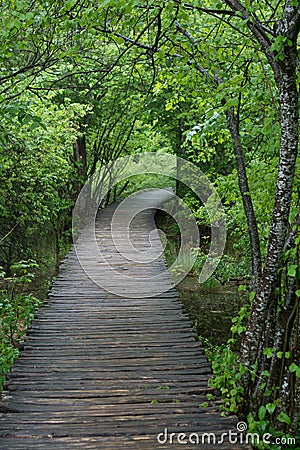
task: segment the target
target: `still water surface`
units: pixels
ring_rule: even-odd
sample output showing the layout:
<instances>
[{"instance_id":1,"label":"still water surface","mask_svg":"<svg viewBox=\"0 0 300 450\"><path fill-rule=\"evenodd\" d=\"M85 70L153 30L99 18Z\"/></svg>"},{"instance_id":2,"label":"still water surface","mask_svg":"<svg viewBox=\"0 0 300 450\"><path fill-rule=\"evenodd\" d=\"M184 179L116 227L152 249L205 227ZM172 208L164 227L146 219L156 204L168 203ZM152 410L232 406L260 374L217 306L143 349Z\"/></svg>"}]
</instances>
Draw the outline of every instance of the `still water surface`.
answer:
<instances>
[{"instance_id":1,"label":"still water surface","mask_svg":"<svg viewBox=\"0 0 300 450\"><path fill-rule=\"evenodd\" d=\"M186 310L194 324L198 335L209 339L213 344L217 345L225 342L231 337L231 333L230 329L232 324L232 318L236 316L240 309L245 304L245 300L236 286L225 286L209 291L204 291L198 284L194 277L188 276L177 286L182 302L185 306Z\"/></svg>"}]
</instances>

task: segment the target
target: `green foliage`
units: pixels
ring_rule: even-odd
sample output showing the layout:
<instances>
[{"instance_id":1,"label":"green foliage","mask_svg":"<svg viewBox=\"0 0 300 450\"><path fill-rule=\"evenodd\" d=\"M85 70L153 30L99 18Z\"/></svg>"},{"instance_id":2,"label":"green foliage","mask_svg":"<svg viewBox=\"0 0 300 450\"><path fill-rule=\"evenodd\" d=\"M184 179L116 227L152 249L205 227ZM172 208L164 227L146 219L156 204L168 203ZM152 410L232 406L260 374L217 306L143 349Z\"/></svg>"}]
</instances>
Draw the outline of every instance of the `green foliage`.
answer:
<instances>
[{"instance_id":1,"label":"green foliage","mask_svg":"<svg viewBox=\"0 0 300 450\"><path fill-rule=\"evenodd\" d=\"M265 162L260 160L254 159L249 165L248 177L258 224L262 252L264 256L267 248L267 242L273 205L271 199L274 194L276 174L275 160ZM234 169L231 174L225 177L219 176L216 182L219 194L223 198L226 209L227 223L229 235L235 243L234 246L237 253L245 254L249 252L248 227L238 186L237 174Z\"/></svg>"},{"instance_id":2,"label":"green foliage","mask_svg":"<svg viewBox=\"0 0 300 450\"><path fill-rule=\"evenodd\" d=\"M268 403L259 407L258 416L256 420L251 413L247 416L247 421L248 427L247 432L249 433L258 434L261 438L259 443L254 447L260 450L280 450L284 448L299 450L298 444L299 440L299 431L293 436L282 431L276 431L272 424L276 415L279 422L288 425L292 422L285 412L276 413L277 407L276 401L273 403ZM278 442L282 442L282 444L271 443L271 444L264 443L262 437L266 435L270 436L274 443L277 438Z\"/></svg>"},{"instance_id":3,"label":"green foliage","mask_svg":"<svg viewBox=\"0 0 300 450\"><path fill-rule=\"evenodd\" d=\"M84 106L66 101L66 105L56 105L53 101L53 95L48 94L42 100L37 97L32 98L24 93L17 101L7 105L0 105L1 124L0 135L4 143L0 157L0 215L2 226L0 241L0 261L8 274L8 269L14 261L21 257L25 258L35 256L29 251L28 243L32 243L29 236L53 229L57 230L66 219L73 203L73 186L77 178L76 170L70 158L72 147L79 132L77 122L85 113Z\"/></svg>"},{"instance_id":4,"label":"green foliage","mask_svg":"<svg viewBox=\"0 0 300 450\"><path fill-rule=\"evenodd\" d=\"M275 60L279 60L283 61L285 59L284 50L286 46L292 47L291 46L293 45L292 41L285 36L277 36L274 41L270 48L270 51L275 53Z\"/></svg>"},{"instance_id":5,"label":"green foliage","mask_svg":"<svg viewBox=\"0 0 300 450\"><path fill-rule=\"evenodd\" d=\"M249 262L245 259L238 260L236 256L232 256L224 254L221 259L218 266L212 276L211 283L214 279L216 286L223 285L229 281L250 278L250 269ZM207 257L206 251L199 249L195 249L190 253L184 252L177 258L177 252L174 246L170 245L166 247L166 257L170 264L177 259L176 268L175 266L172 270L178 274L187 272L193 275L200 275L202 269Z\"/></svg>"},{"instance_id":6,"label":"green foliage","mask_svg":"<svg viewBox=\"0 0 300 450\"><path fill-rule=\"evenodd\" d=\"M211 345L207 339L201 339L204 343L207 355L212 364L214 378L210 380L210 386L220 391L223 402L222 409L227 413L233 413L240 414L243 408L244 397L244 393L240 382L243 376L248 370L239 361L238 353L232 350L236 342L235 336L241 335L245 332L247 320L249 316L249 308L242 307L237 317L232 318L233 325L231 326L232 336L227 343L217 347ZM267 434L273 437L283 438L283 442L290 442L288 449L298 448L297 443L293 445L297 437L287 434L283 431L279 431L275 429L274 424L279 422L288 426L291 424L291 419L285 412L280 409L280 400L276 398L274 401L260 405L256 417L250 412L247 417L248 433L255 433L262 437ZM255 448L261 450L268 449L279 450L283 447L274 444L268 445L261 440ZM268 358L272 358L274 354L280 359L283 357L282 352L276 352L276 348L265 348L264 353ZM266 369L262 374L260 388L264 388L271 374ZM300 368L296 363L292 363L289 368L290 373L295 373L297 377L300 377ZM257 376L257 368L253 367L251 371L251 379L254 380ZM285 358L290 358L290 353L286 352ZM240 290L245 289L242 285ZM208 400L212 399L207 395Z\"/></svg>"},{"instance_id":7,"label":"green foliage","mask_svg":"<svg viewBox=\"0 0 300 450\"><path fill-rule=\"evenodd\" d=\"M227 413L240 413L243 405L244 399L243 395L244 391L240 383L243 376L247 370L239 361L239 354L234 350L237 341L235 336L240 336L244 333L247 320L249 316L249 308L243 306L240 310L237 316L232 318L232 326L231 328L232 336L225 344L215 347L210 344L208 340L204 340L206 353L212 364L214 378L209 381L210 386L220 391L222 398L224 402L222 408Z\"/></svg>"},{"instance_id":8,"label":"green foliage","mask_svg":"<svg viewBox=\"0 0 300 450\"><path fill-rule=\"evenodd\" d=\"M249 318L250 312L249 314L249 310L250 309L245 306L243 306L240 310L238 316L234 317L232 320L232 324L231 331L234 337L236 334L240 336L246 331L246 324Z\"/></svg>"},{"instance_id":9,"label":"green foliage","mask_svg":"<svg viewBox=\"0 0 300 450\"><path fill-rule=\"evenodd\" d=\"M300 366L295 363L292 363L289 368L289 370L292 374L294 371L296 375L299 379L300 377Z\"/></svg>"},{"instance_id":10,"label":"green foliage","mask_svg":"<svg viewBox=\"0 0 300 450\"><path fill-rule=\"evenodd\" d=\"M241 404L243 401L243 389L240 385L240 381L244 370L238 363L238 354L232 350L230 342L217 347L212 346L206 339L205 341L205 347L206 353L212 364L214 378L209 381L209 385L215 389L219 390L222 396L224 403L222 407L225 412L236 413L240 410Z\"/></svg>"},{"instance_id":11,"label":"green foliage","mask_svg":"<svg viewBox=\"0 0 300 450\"><path fill-rule=\"evenodd\" d=\"M33 261L21 261L11 266L12 277L5 278L3 273L0 282L0 316L1 320L0 325L0 365L1 369L0 374L0 390L5 380L5 374L9 372L10 367L14 360L18 355L18 345L22 342L22 338L26 333L27 328L34 316L34 313L41 302L31 294L26 292L28 284L32 281L34 274L30 271L36 268L37 264Z\"/></svg>"}]
</instances>

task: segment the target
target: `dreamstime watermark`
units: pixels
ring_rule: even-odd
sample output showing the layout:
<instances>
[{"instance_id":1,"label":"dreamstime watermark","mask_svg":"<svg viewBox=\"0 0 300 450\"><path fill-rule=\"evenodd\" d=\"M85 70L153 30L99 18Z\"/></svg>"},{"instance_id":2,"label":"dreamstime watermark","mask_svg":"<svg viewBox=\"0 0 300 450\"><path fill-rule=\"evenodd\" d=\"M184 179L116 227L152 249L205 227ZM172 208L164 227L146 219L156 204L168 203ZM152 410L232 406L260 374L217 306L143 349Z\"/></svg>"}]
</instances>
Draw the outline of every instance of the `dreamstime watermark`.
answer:
<instances>
[{"instance_id":1,"label":"dreamstime watermark","mask_svg":"<svg viewBox=\"0 0 300 450\"><path fill-rule=\"evenodd\" d=\"M195 249L200 248L199 230L194 216L187 205L168 187L168 180L165 188L146 190L138 190L117 205L111 219L109 233L109 252L99 242L99 230L96 230L96 217L98 209L110 191L132 177L142 175L143 178L157 176L160 183L162 178L187 186L203 206L211 229L210 247L199 277L199 282L203 283L212 275L222 257L226 240L226 229L225 212L217 192L213 185L197 166L174 155L163 153L142 153L119 158L98 170L85 185L79 195L73 213L73 237L74 247L79 261L84 270L94 282L108 291L124 297L137 297L141 298L162 293L165 288L161 280L168 269L161 264L161 273L142 271L119 270L123 261L134 266L151 263L159 259L163 251L162 245L157 245L157 233L153 230L149 232L149 249L141 252L131 241L131 224L138 214L146 210L159 208L173 217L180 230L181 245L176 259L170 268L174 284L178 284L192 268L197 256ZM133 287L140 283L151 283L155 291L144 291L140 289L136 293ZM112 256L114 250L118 263Z\"/></svg>"},{"instance_id":2,"label":"dreamstime watermark","mask_svg":"<svg viewBox=\"0 0 300 450\"><path fill-rule=\"evenodd\" d=\"M240 444L242 445L249 444L253 446L257 446L261 444L269 445L273 444L280 445L295 445L296 439L292 437L287 437L283 436L277 437L273 437L270 433L266 433L261 436L257 433L246 432L247 430L247 424L244 422L239 422L236 426L236 430L229 430L218 435L212 432L205 432L201 433L193 432L186 433L182 432L170 432L166 427L163 432L162 432L157 435L157 442L162 445L178 444L183 445L208 445L221 446L226 443L233 444Z\"/></svg>"}]
</instances>

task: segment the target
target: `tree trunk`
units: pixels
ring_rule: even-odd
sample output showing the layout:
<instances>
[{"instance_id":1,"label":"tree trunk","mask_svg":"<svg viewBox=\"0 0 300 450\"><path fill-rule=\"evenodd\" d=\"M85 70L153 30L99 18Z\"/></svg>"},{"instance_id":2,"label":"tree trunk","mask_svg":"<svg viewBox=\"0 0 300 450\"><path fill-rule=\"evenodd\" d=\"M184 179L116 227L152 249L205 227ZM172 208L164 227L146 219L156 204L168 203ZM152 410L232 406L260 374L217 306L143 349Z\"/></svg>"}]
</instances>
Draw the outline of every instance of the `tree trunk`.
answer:
<instances>
[{"instance_id":1,"label":"tree trunk","mask_svg":"<svg viewBox=\"0 0 300 450\"><path fill-rule=\"evenodd\" d=\"M251 289L255 290L260 280L262 266L259 235L255 213L249 188L248 180L239 130L239 126L238 119L235 114L233 107L226 111L227 124L230 132L235 156L238 175L238 182L247 222L251 246L252 266L252 274Z\"/></svg>"},{"instance_id":2,"label":"tree trunk","mask_svg":"<svg viewBox=\"0 0 300 450\"><path fill-rule=\"evenodd\" d=\"M300 318L290 313L293 306L291 299L295 300L294 292L287 291L282 299L276 293L276 288L280 288L279 270L282 266L285 242L288 234L289 216L293 187L295 166L298 149L298 93L296 81L296 72L297 50L295 41L292 47L287 45L284 50L285 58L277 64L276 81L279 91L281 115L281 129L280 152L275 197L275 202L269 238L267 255L261 281L253 301L251 314L246 333L242 344L241 361L250 370L256 363L258 367L255 379L252 383L250 374L246 375L243 381L245 392L245 398L251 399L246 407L246 411L257 411L263 396L258 394L262 379L262 372L266 369L271 370L270 380L274 380L273 387L279 386L279 391L276 395L280 395L281 407L291 417L299 409L299 405L295 407L291 394L294 390L293 381L289 373L288 368L290 361L283 358L274 364L274 356L269 362L263 352L264 348L268 347L268 336L273 336L273 342L277 351L285 352L289 350L291 338ZM268 402L268 397L264 396L264 402ZM296 343L298 353L299 342Z\"/></svg>"},{"instance_id":3,"label":"tree trunk","mask_svg":"<svg viewBox=\"0 0 300 450\"><path fill-rule=\"evenodd\" d=\"M177 136L175 146L175 154L180 158L177 158L177 166L176 191L176 195L182 199L186 192L187 191L186 186L181 180L182 175L181 172L181 167L182 163L181 159L185 159L185 152L183 147L184 139L184 119L180 118L178 125L177 132Z\"/></svg>"},{"instance_id":4,"label":"tree trunk","mask_svg":"<svg viewBox=\"0 0 300 450\"><path fill-rule=\"evenodd\" d=\"M87 166L86 143L86 139L84 134L81 136L79 136L73 146L74 154L74 161L77 171L78 179L75 186L75 196L77 199L77 196L81 190L86 180L87 176Z\"/></svg>"}]
</instances>

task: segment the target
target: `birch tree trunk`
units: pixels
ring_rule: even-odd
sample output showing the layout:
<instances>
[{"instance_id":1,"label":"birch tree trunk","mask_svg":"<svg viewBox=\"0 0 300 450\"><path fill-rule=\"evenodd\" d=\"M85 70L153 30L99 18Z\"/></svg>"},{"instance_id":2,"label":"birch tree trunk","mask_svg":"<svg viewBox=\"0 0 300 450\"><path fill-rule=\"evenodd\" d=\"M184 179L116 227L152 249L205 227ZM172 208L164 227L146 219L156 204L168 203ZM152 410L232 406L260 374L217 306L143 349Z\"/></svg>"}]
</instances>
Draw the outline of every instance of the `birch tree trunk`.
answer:
<instances>
[{"instance_id":1,"label":"birch tree trunk","mask_svg":"<svg viewBox=\"0 0 300 450\"><path fill-rule=\"evenodd\" d=\"M253 17L239 1L233 0L224 1L232 10L237 11L246 20L251 19L247 25L266 56L273 70L275 80L279 93L281 117L280 121L281 131L280 147L274 209L268 243L267 255L261 279L253 301L251 313L241 350L241 361L248 370L242 382L246 398L244 413L250 412L257 417L258 408L264 403L277 401L280 410L286 413L291 420L290 431L295 432L299 418L299 379L288 370L292 361L298 361L300 352L299 345L299 300L295 294L296 282L294 277L288 277L288 287L282 291L279 271L282 267L286 241L288 237L290 208L292 197L296 160L298 152L299 103L297 81L297 42L300 26L299 3L286 0L282 19L276 21L274 28L270 34L278 44L276 52L272 51L272 42L266 34L266 27ZM274 348L272 358L264 352L267 348ZM282 428L282 422L276 421L277 428ZM265 385L265 373L269 373L268 381ZM255 376L251 378L251 373L255 372Z\"/></svg>"}]
</instances>

